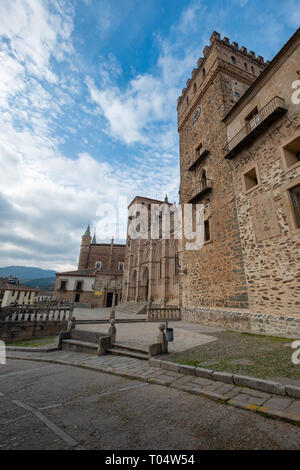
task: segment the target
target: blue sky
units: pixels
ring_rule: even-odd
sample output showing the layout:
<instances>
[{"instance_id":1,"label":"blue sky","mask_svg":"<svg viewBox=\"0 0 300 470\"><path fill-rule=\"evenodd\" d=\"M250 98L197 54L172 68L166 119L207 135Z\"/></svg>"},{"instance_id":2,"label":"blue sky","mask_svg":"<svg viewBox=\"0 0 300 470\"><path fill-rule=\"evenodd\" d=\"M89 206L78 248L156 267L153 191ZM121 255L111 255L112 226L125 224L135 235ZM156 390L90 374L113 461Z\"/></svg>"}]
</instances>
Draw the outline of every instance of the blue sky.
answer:
<instances>
[{"instance_id":1,"label":"blue sky","mask_svg":"<svg viewBox=\"0 0 300 470\"><path fill-rule=\"evenodd\" d=\"M0 0L0 265L20 264L61 270L71 268L76 264L81 236L88 222L97 227L98 240L114 235L118 239L123 238L126 214L123 209L119 233L114 234L114 227L102 218L112 200L117 208L120 197L125 205L137 194L162 199L166 193L171 201L177 200L179 180L179 162L176 117L177 98L214 30L270 60L300 25L300 6L298 1L213 0Z\"/></svg>"}]
</instances>

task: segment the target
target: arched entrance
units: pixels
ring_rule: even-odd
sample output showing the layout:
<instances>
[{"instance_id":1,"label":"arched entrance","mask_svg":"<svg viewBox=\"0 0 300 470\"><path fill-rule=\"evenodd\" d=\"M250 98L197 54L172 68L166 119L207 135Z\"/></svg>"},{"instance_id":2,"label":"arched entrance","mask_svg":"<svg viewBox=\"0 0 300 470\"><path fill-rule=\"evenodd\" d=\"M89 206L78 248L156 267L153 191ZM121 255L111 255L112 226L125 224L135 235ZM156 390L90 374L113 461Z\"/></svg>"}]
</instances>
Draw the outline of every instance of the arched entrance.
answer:
<instances>
[{"instance_id":1,"label":"arched entrance","mask_svg":"<svg viewBox=\"0 0 300 470\"><path fill-rule=\"evenodd\" d=\"M133 300L133 302L136 298L137 280L137 272L135 269L132 274L131 282L130 287L130 300Z\"/></svg>"},{"instance_id":2,"label":"arched entrance","mask_svg":"<svg viewBox=\"0 0 300 470\"><path fill-rule=\"evenodd\" d=\"M148 301L149 295L149 271L148 267L146 267L143 272L142 279L141 292L141 296L144 301Z\"/></svg>"}]
</instances>

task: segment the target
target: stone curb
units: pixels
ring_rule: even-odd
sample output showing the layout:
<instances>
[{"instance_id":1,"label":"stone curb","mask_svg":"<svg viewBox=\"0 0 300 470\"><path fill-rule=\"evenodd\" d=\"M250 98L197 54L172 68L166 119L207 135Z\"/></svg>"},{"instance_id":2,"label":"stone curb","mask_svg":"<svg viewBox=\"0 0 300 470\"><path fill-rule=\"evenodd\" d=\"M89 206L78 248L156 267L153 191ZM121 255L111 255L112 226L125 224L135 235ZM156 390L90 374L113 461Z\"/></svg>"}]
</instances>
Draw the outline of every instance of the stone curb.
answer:
<instances>
[{"instance_id":1,"label":"stone curb","mask_svg":"<svg viewBox=\"0 0 300 470\"><path fill-rule=\"evenodd\" d=\"M28 347L22 347L6 346L6 350L8 351L23 352L38 352L42 353L49 352L54 352L58 350L59 350L57 346L49 347L32 348Z\"/></svg>"},{"instance_id":2,"label":"stone curb","mask_svg":"<svg viewBox=\"0 0 300 470\"><path fill-rule=\"evenodd\" d=\"M300 398L300 387L292 385L286 385L272 381L262 379L248 376L244 376L237 374L232 374L224 372L220 372L207 369L173 363L156 359L150 359L149 362L150 366L160 368L167 370L177 371L176 366L178 367L178 372L189 375L207 378L209 379L223 382L227 384L231 384L239 386L246 387L268 393L295 398Z\"/></svg>"},{"instance_id":3,"label":"stone curb","mask_svg":"<svg viewBox=\"0 0 300 470\"><path fill-rule=\"evenodd\" d=\"M242 402L210 391L192 389L184 385L173 383L167 383L155 377L145 377L124 372L118 372L111 369L97 367L80 364L75 362L71 363L64 361L53 359L47 359L11 356L7 356L7 359L24 360L49 363L77 367L96 372L106 373L141 382L165 386L183 391L187 393L216 401L216 402L259 414L265 417L283 421L296 425L300 425L300 415L279 411L249 403ZM165 361L153 360L152 358L148 363L155 361L156 365L150 364L153 367L159 367L164 368L156 363L161 363L172 364ZM217 380L221 381L219 375ZM210 378L212 377L210 373Z\"/></svg>"}]
</instances>

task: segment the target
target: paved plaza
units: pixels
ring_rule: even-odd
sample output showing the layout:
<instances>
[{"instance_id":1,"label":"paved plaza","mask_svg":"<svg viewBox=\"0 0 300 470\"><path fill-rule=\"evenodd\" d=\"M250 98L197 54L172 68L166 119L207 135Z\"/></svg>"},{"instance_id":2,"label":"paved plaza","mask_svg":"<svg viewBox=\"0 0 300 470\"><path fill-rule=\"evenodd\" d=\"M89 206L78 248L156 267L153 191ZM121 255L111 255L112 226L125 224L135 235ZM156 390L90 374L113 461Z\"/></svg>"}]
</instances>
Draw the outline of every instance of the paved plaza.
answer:
<instances>
[{"instance_id":1,"label":"paved plaza","mask_svg":"<svg viewBox=\"0 0 300 470\"><path fill-rule=\"evenodd\" d=\"M174 329L174 335L175 341L169 344L169 352L176 352L188 349L218 340L212 335L218 331L222 331L222 328L202 325L197 325L182 321L178 322L168 322L168 325ZM156 343L159 331L158 327L161 322L142 322L140 323L117 323L117 342L147 350L149 344ZM108 320L110 313L110 309L74 309L74 315L77 320ZM108 324L92 324L88 325L79 325L78 329L93 331L102 331L106 332L108 328ZM140 319L146 319L146 315L141 315L116 312L116 319L124 320L125 319L135 320Z\"/></svg>"},{"instance_id":2,"label":"paved plaza","mask_svg":"<svg viewBox=\"0 0 300 470\"><path fill-rule=\"evenodd\" d=\"M0 368L0 449L83 449L104 449L108 450L137 449L153 450L236 449L300 449L300 428L281 422L271 420L243 410L226 406L204 398L186 393L178 388L167 387L125 378L119 376L63 365L9 359L7 365ZM104 358L113 369L116 358ZM93 359L83 356L81 361L92 364ZM65 356L63 360L72 362L71 356ZM138 362L134 367L138 369Z\"/></svg>"}]
</instances>

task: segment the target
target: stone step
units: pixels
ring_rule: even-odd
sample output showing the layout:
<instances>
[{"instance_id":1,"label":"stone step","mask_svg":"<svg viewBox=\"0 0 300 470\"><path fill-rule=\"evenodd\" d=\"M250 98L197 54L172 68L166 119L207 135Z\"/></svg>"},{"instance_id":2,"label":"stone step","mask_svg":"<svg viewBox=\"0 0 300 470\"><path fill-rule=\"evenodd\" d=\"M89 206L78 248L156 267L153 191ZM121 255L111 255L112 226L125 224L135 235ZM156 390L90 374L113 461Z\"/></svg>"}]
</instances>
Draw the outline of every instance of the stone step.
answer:
<instances>
[{"instance_id":1,"label":"stone step","mask_svg":"<svg viewBox=\"0 0 300 470\"><path fill-rule=\"evenodd\" d=\"M112 348L107 350L108 353L115 355L125 356L135 358L144 360L148 360L148 355L145 353L140 353L133 351L131 351L127 349L122 349Z\"/></svg>"},{"instance_id":2,"label":"stone step","mask_svg":"<svg viewBox=\"0 0 300 470\"><path fill-rule=\"evenodd\" d=\"M82 352L92 354L97 354L98 350L98 345L99 344L90 342L72 339L66 339L62 341L62 349L65 350L77 352Z\"/></svg>"},{"instance_id":3,"label":"stone step","mask_svg":"<svg viewBox=\"0 0 300 470\"><path fill-rule=\"evenodd\" d=\"M143 349L136 347L124 344L116 343L112 343L112 347L118 349L126 350L143 354L148 354L148 351L145 349Z\"/></svg>"}]
</instances>

